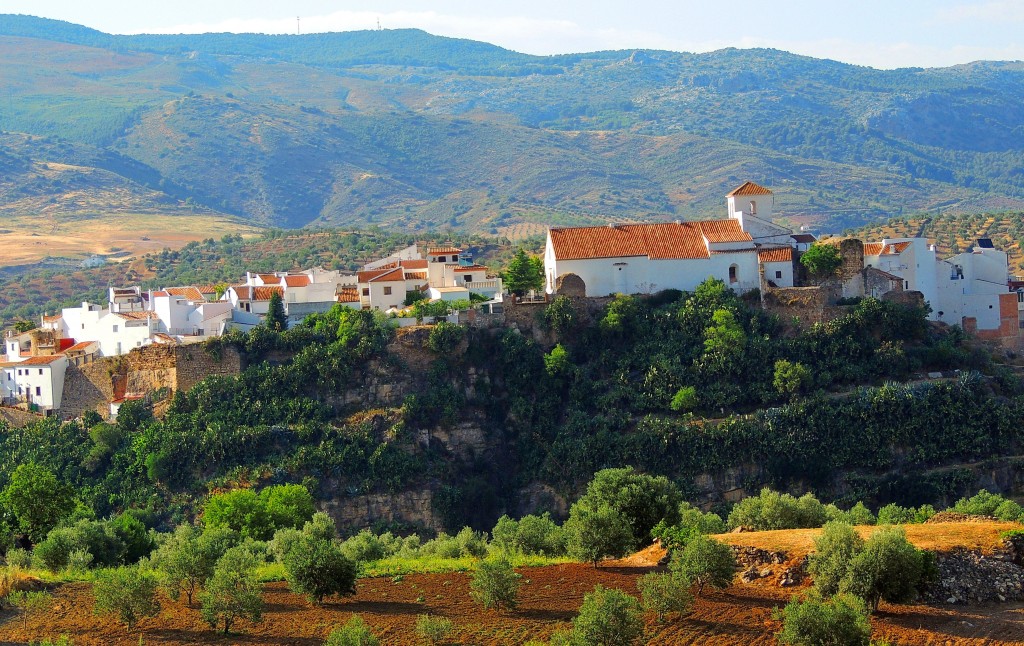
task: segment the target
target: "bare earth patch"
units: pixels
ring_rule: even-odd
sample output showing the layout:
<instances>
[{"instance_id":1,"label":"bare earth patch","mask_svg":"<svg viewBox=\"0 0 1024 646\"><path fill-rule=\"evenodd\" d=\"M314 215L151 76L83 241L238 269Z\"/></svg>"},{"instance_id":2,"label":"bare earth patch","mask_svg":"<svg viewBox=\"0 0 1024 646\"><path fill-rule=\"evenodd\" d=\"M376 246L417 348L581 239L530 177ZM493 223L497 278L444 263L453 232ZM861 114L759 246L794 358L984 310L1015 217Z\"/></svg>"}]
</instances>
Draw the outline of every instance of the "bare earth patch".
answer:
<instances>
[{"instance_id":1,"label":"bare earth patch","mask_svg":"<svg viewBox=\"0 0 1024 646\"><path fill-rule=\"evenodd\" d=\"M56 589L53 609L29 618L27 628L9 612L1 614L0 642L19 642L67 633L77 646L135 645L141 632L146 643L179 646L198 644L239 644L319 646L332 629L359 613L386 644L418 644L414 629L417 615L427 613L445 616L455 624L455 633L446 644L517 645L532 639L547 640L554 631L569 627L585 595L598 583L637 595L636 581L661 557L657 548L649 548L631 557L596 568L581 563L519 569L524 578L517 612L484 611L469 598L469 574L408 575L397 581L386 577L359 580L357 595L315 608L287 590L285 583L270 583L265 590L266 609L262 623L240 622L237 633L224 637L213 632L201 619L198 610L164 598L161 615L141 622L139 631L128 634L118 623L92 615L93 600L88 583L65 584ZM763 580L744 585L738 581L729 590L705 594L688 617L659 624L648 617L646 639L649 644L718 644L728 646L774 643L779 626L772 613L805 587L780 588ZM883 604L872 620L875 637L903 645L964 644L968 645L1024 643L1024 602L955 607ZM1017 526L1010 523L950 523L907 527L910 538L920 546L939 550L966 547L990 550L998 544L1000 531ZM790 559L802 558L818 529L730 534L717 537L735 544L791 551ZM862 533L869 534L873 528L864 526Z\"/></svg>"}]
</instances>

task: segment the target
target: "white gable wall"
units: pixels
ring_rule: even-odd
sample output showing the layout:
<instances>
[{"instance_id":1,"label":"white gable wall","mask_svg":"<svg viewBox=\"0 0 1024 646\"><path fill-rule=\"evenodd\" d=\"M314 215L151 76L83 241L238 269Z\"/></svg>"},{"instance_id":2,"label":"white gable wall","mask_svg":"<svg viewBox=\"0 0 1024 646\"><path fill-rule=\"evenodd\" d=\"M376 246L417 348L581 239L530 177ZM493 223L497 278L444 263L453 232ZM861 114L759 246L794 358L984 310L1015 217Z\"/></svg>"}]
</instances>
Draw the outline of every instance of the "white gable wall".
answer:
<instances>
[{"instance_id":1,"label":"white gable wall","mask_svg":"<svg viewBox=\"0 0 1024 646\"><path fill-rule=\"evenodd\" d=\"M548 264L549 276L553 275L556 281L558 276L571 273L579 276L586 283L586 296L601 297L617 293L632 294L654 293L667 289L691 291L710 277L722 280L739 293L760 287L759 269L756 250L744 252L713 254L707 259L651 259L646 256L572 260L560 260L555 264ZM736 267L736 282L730 282L730 270L732 266Z\"/></svg>"}]
</instances>

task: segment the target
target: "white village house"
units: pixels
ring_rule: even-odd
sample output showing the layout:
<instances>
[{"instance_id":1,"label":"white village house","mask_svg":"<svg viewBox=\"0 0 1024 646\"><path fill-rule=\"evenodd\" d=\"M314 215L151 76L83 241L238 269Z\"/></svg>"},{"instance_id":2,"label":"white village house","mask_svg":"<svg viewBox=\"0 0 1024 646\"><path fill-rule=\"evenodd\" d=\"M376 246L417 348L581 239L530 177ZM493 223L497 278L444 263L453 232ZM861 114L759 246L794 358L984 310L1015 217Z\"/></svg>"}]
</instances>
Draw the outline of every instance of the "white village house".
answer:
<instances>
[{"instance_id":1,"label":"white village house","mask_svg":"<svg viewBox=\"0 0 1024 646\"><path fill-rule=\"evenodd\" d=\"M652 293L667 289L692 290L709 277L718 278L740 293L760 288L762 278L772 286L789 287L794 285L793 248L796 244L790 231L771 222L773 201L771 191L752 182L747 182L727 195L728 218L698 221L560 228L549 228L544 257L546 290L549 294L557 291L560 278L573 275L582 281L587 296L606 296L616 293Z\"/></svg>"}]
</instances>

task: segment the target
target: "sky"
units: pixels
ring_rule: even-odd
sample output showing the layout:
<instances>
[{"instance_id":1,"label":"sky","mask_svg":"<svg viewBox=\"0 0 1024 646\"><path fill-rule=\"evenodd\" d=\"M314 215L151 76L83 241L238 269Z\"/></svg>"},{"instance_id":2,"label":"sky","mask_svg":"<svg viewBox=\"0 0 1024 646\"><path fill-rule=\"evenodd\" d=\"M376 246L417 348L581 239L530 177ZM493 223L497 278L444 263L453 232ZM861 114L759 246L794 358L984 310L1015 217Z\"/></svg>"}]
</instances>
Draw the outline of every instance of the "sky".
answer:
<instances>
[{"instance_id":1,"label":"sky","mask_svg":"<svg viewBox=\"0 0 1024 646\"><path fill-rule=\"evenodd\" d=\"M522 52L539 55L615 49L662 49L702 53L726 47L770 47L806 55L879 68L948 66L978 60L1024 60L1024 0L674 0L521 0L500 2L492 0L375 0L371 3L334 0L211 0L0 0L0 13L22 13L69 21L110 33L183 33L226 32L296 33L297 26L304 33L381 28L419 28L434 34L484 41Z\"/></svg>"}]
</instances>

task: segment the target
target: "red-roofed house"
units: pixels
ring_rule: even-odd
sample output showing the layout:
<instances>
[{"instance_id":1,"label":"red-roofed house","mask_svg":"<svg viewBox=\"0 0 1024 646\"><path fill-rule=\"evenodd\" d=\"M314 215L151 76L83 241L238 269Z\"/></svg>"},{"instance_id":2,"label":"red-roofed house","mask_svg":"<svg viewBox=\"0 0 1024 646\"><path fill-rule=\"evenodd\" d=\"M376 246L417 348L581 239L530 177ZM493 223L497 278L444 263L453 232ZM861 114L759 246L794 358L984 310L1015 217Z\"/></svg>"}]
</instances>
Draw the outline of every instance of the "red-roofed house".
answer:
<instances>
[{"instance_id":1,"label":"red-roofed house","mask_svg":"<svg viewBox=\"0 0 1024 646\"><path fill-rule=\"evenodd\" d=\"M727 195L729 219L666 223L613 225L600 227L553 228L549 230L545 255L546 292L554 293L560 277L572 274L583 280L587 296L605 296L615 293L651 293L667 289L692 290L709 277L721 279L739 293L761 287L761 276L779 286L793 286L793 264L791 231L772 223L772 193L765 188L748 181Z\"/></svg>"},{"instance_id":2,"label":"red-roofed house","mask_svg":"<svg viewBox=\"0 0 1024 646\"><path fill-rule=\"evenodd\" d=\"M18 363L5 363L0 368L0 392L8 403L23 403L31 410L48 414L60 408L63 391L64 377L68 364L68 358L62 354L45 356L34 356Z\"/></svg>"}]
</instances>

